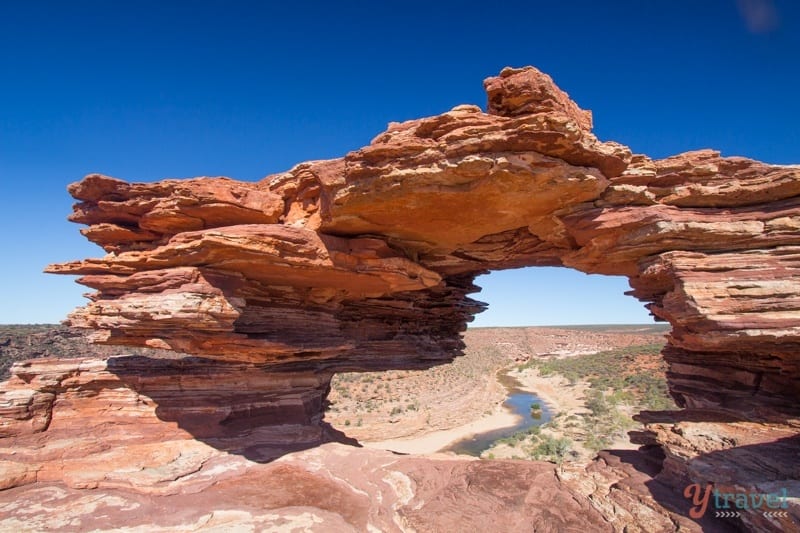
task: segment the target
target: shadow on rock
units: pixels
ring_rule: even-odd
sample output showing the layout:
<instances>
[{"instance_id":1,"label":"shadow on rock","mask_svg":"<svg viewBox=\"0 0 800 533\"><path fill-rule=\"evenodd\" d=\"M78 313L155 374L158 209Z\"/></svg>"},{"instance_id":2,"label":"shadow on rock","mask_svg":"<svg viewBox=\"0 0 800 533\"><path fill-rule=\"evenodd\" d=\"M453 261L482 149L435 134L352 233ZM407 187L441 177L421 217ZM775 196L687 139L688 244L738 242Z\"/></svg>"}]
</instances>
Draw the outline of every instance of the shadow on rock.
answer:
<instances>
[{"instance_id":1,"label":"shadow on rock","mask_svg":"<svg viewBox=\"0 0 800 533\"><path fill-rule=\"evenodd\" d=\"M706 531L750 530L761 531L800 531L800 506L796 504L800 491L800 429L785 417L779 423L780 415L772 412L760 419L723 410L701 409L687 409L681 411L643 412L636 418L645 424L645 431L631 432L631 441L643 445L640 451L614 452L618 459L652 478L645 483L653 497L664 507L700 523ZM641 460L648 454L649 460Z\"/></svg>"},{"instance_id":2,"label":"shadow on rock","mask_svg":"<svg viewBox=\"0 0 800 533\"><path fill-rule=\"evenodd\" d=\"M645 446L637 450L604 450L599 453L598 460L609 466L615 477L622 475L622 479L614 483L612 490L646 498L650 497L662 508L671 514L672 521L687 531L694 531L699 524L702 531L710 533L726 533L740 531L740 529L724 521L717 520L710 516L690 517L691 501L684 498L678 490L661 479L665 455L660 446ZM613 495L611 500L620 500L616 503L626 502L627 498ZM627 508L635 509L637 504L622 505ZM633 496L634 501L639 497Z\"/></svg>"},{"instance_id":3,"label":"shadow on rock","mask_svg":"<svg viewBox=\"0 0 800 533\"><path fill-rule=\"evenodd\" d=\"M323 421L324 401L329 391L332 372L305 370L268 371L256 364L226 362L205 358L182 356L170 358L156 358L141 356L124 356L107 359L107 370L117 376L125 386L153 402L155 414L161 421L172 422L195 438L220 450L242 455L253 461L267 462L288 453L311 448L325 442L338 442L359 447L358 442Z\"/></svg>"}]
</instances>

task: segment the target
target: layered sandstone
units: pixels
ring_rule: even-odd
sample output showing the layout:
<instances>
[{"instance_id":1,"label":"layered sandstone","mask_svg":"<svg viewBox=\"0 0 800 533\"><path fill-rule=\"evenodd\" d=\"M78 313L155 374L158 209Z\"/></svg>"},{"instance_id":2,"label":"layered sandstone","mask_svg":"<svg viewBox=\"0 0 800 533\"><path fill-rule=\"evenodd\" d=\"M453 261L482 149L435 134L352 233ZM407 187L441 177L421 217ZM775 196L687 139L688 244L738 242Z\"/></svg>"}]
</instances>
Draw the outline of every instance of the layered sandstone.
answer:
<instances>
[{"instance_id":1,"label":"layered sandstone","mask_svg":"<svg viewBox=\"0 0 800 533\"><path fill-rule=\"evenodd\" d=\"M705 150L654 161L617 143L600 141L591 133L592 118L538 70L509 68L484 83L489 97L488 113L475 106L458 106L440 115L391 125L368 145L338 159L305 163L255 184L214 177L136 185L94 174L68 188L79 201L70 219L88 225L83 234L109 252L106 257L53 265L47 271L82 276L78 281L96 290L89 304L69 315L72 326L93 329L95 342L171 349L199 356L184 364L142 360L101 370L124 390L155 386L155 403L164 404L159 419L185 418L199 425L181 426L200 439L227 439L224 421L235 405L245 406L235 418L242 429L279 432L299 425L324 440L319 424L331 372L426 367L450 361L461 352L460 332L484 305L469 298L475 276L490 270L526 266L565 266L585 272L628 276L635 296L673 327L664 355L669 364L670 390L680 406L755 420L786 420L797 416L800 387L800 167L776 166ZM9 433L51 431L43 420L63 407L32 373L28 390L18 380L5 387L15 427ZM232 386L217 394L212 385L186 393L178 384L183 372ZM175 377L156 386L159 373ZM180 399L195 395L198 407Z\"/></svg>"},{"instance_id":2,"label":"layered sandstone","mask_svg":"<svg viewBox=\"0 0 800 533\"><path fill-rule=\"evenodd\" d=\"M490 112L463 105L441 115L392 125L369 145L340 159L305 163L255 184L208 178L135 185L93 174L69 188L78 201L72 220L89 225L84 234L111 252L104 258L54 265L48 271L84 276L78 281L96 290L89 305L70 315L71 325L94 329L97 342L167 348L223 360L337 370L419 367L448 361L460 352L459 332L483 305L468 298L474 276L488 270L529 265L563 265L586 272L629 276L635 297L647 302L654 315L674 326L666 356L671 364L674 394L682 405L702 406L744 403L796 413L800 344L800 168L765 164L706 150L654 161L615 143L599 141L591 132L591 113L582 110L543 73L529 68L507 70L485 82Z\"/></svg>"}]
</instances>

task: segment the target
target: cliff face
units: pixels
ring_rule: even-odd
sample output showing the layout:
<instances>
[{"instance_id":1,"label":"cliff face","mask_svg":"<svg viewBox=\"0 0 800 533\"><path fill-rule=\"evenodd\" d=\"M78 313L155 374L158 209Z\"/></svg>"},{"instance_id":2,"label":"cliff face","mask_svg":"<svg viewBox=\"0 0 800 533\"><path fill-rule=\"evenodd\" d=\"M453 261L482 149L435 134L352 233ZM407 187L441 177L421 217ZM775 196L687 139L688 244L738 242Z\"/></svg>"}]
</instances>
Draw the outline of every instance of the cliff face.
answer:
<instances>
[{"instance_id":1,"label":"cliff face","mask_svg":"<svg viewBox=\"0 0 800 533\"><path fill-rule=\"evenodd\" d=\"M426 367L451 361L462 348L460 333L484 305L469 298L475 276L490 270L526 266L564 266L585 272L628 276L635 296L673 327L664 356L668 362L671 392L680 406L716 415L793 424L800 407L800 167L775 166L705 150L655 161L593 136L591 114L581 109L544 74L531 68L509 69L485 81L489 103L487 113L474 106L459 106L438 116L391 124L367 146L338 159L305 163L254 184L214 177L136 185L94 174L68 188L78 202L70 219L88 226L81 232L110 252L104 258L52 265L48 272L81 275L79 282L95 290L88 305L70 314L70 325L94 330L95 342L176 350L200 357L168 362L139 359L104 366L102 372L138 394L157 399L163 420L171 420L201 439L236 439L259 429L293 427L309 441L327 439L319 426L329 376L336 371ZM38 388L30 401L18 392L8 435L47 429L46 414L79 400L59 400L66 389L60 386ZM189 378L193 403L180 383ZM20 366L14 387L27 380Z\"/></svg>"}]
</instances>

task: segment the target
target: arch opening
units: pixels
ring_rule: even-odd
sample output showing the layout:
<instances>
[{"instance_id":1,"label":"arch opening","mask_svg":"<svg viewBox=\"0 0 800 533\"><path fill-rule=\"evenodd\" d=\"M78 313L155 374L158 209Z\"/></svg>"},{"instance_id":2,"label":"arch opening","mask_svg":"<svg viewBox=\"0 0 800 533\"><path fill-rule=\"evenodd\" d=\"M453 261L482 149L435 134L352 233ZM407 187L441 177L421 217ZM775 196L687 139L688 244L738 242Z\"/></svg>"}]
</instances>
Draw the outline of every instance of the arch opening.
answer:
<instances>
[{"instance_id":1,"label":"arch opening","mask_svg":"<svg viewBox=\"0 0 800 533\"><path fill-rule=\"evenodd\" d=\"M670 325L656 322L639 301L625 294L629 289L627 277L587 274L565 267L527 267L501 270L476 278L474 284L481 289L475 297L489 304L488 309L479 314L464 333L464 352L451 363L422 370L399 370L365 373L338 373L333 378L325 418L334 427L369 446L410 453L448 451L475 456L561 460L567 458L589 460L603 447L631 447L627 431L643 427L633 419L643 409L673 409L677 407L668 393L665 362L661 354Z\"/></svg>"},{"instance_id":2,"label":"arch opening","mask_svg":"<svg viewBox=\"0 0 800 533\"><path fill-rule=\"evenodd\" d=\"M488 308L476 316L468 327L497 327L530 326L621 324L653 324L656 320L639 301L625 294L630 289L627 277L592 274L586 274L566 267L527 267L516 269L499 270L477 277L474 283L482 289L476 297L488 304Z\"/></svg>"}]
</instances>

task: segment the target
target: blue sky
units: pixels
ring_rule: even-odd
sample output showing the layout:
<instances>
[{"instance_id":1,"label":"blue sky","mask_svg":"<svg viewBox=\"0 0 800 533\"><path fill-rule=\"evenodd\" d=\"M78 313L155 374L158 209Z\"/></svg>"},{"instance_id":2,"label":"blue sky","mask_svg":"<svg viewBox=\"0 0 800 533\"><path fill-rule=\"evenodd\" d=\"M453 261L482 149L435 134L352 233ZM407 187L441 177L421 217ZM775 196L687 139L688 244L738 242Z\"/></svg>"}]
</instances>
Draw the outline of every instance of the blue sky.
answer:
<instances>
[{"instance_id":1,"label":"blue sky","mask_svg":"<svg viewBox=\"0 0 800 533\"><path fill-rule=\"evenodd\" d=\"M223 175L254 181L304 160L336 157L367 143L390 122L436 114L463 103L486 104L481 80L508 66L534 65L547 72L583 107L594 111L596 135L605 140L616 140L657 158L705 146L774 163L800 163L800 3L792 0L620 2L300 2L182 1L6 2L0 7L0 221L0 291L0 323L57 322L82 301L83 288L68 278L40 274L47 263L100 255L103 251L81 238L78 226L65 221L72 202L64 187L93 171L135 181L202 175ZM491 325L646 322L648 313L632 298L623 296L627 280L589 276L564 269L525 269L480 278L486 290L477 297L493 305L474 324Z\"/></svg>"}]
</instances>

